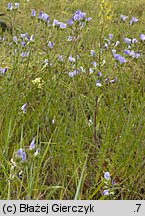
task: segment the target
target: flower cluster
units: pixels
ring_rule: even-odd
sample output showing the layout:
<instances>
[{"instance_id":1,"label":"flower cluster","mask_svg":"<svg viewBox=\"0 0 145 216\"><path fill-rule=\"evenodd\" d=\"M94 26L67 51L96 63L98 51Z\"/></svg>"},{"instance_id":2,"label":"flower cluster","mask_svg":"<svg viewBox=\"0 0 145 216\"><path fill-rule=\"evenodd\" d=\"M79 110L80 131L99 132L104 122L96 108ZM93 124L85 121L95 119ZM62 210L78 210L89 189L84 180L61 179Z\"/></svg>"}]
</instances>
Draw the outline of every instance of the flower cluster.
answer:
<instances>
[{"instance_id":1,"label":"flower cluster","mask_svg":"<svg viewBox=\"0 0 145 216\"><path fill-rule=\"evenodd\" d=\"M38 16L38 20L40 20L46 23L47 23L48 26L51 26L50 21L50 16L46 13L45 13L42 11L41 10ZM67 24L63 22L61 22L56 19L54 19L52 26L55 27L59 27L61 29L65 29L67 26ZM33 9L32 8L31 17L36 17L36 13L37 14L35 9Z\"/></svg>"},{"instance_id":2,"label":"flower cluster","mask_svg":"<svg viewBox=\"0 0 145 216\"><path fill-rule=\"evenodd\" d=\"M132 49L132 51L128 50L124 50L124 53L127 55L133 57L131 58L136 58L137 60L140 56L140 52L135 53Z\"/></svg>"},{"instance_id":3,"label":"flower cluster","mask_svg":"<svg viewBox=\"0 0 145 216\"><path fill-rule=\"evenodd\" d=\"M135 17L132 17L129 23L130 23L131 26L133 23L137 23L138 21L139 20ZM127 18L128 20L128 16L122 15L121 16L121 20L125 22L126 20Z\"/></svg>"},{"instance_id":4,"label":"flower cluster","mask_svg":"<svg viewBox=\"0 0 145 216\"><path fill-rule=\"evenodd\" d=\"M86 17L86 13L81 11L82 10L77 10L72 17L68 20L68 24L69 26L73 25L74 22L78 22L78 23L82 21L85 22L83 21L88 22L92 20L92 18L91 17L85 18Z\"/></svg>"},{"instance_id":5,"label":"flower cluster","mask_svg":"<svg viewBox=\"0 0 145 216\"><path fill-rule=\"evenodd\" d=\"M104 175L104 184L105 184L104 188L105 188L103 192L103 195L106 196L113 195L114 193L112 189L111 188L111 183L112 185L111 180L110 173L109 172L105 172Z\"/></svg>"},{"instance_id":6,"label":"flower cluster","mask_svg":"<svg viewBox=\"0 0 145 216\"><path fill-rule=\"evenodd\" d=\"M128 61L122 56L123 55L117 54L115 52L114 57L114 58L120 62L120 64L122 64Z\"/></svg>"},{"instance_id":7,"label":"flower cluster","mask_svg":"<svg viewBox=\"0 0 145 216\"><path fill-rule=\"evenodd\" d=\"M14 8L13 5L10 1L10 3L8 3L8 10L18 9L19 7L19 3L14 3Z\"/></svg>"},{"instance_id":8,"label":"flower cluster","mask_svg":"<svg viewBox=\"0 0 145 216\"><path fill-rule=\"evenodd\" d=\"M45 13L42 11L40 11L38 18L39 19L45 22L49 23L50 19L49 15ZM36 11L32 10L32 15L33 17L36 13Z\"/></svg>"},{"instance_id":9,"label":"flower cluster","mask_svg":"<svg viewBox=\"0 0 145 216\"><path fill-rule=\"evenodd\" d=\"M104 182L104 186L103 195L106 196L114 196L117 188L116 186L120 183L120 178L121 177L117 176L114 178L112 180L109 172L105 172L104 175L104 180L103 178Z\"/></svg>"},{"instance_id":10,"label":"flower cluster","mask_svg":"<svg viewBox=\"0 0 145 216\"><path fill-rule=\"evenodd\" d=\"M25 153L24 149L20 148L17 152L17 156L22 159L23 162L27 160L26 151Z\"/></svg>"},{"instance_id":11,"label":"flower cluster","mask_svg":"<svg viewBox=\"0 0 145 216\"><path fill-rule=\"evenodd\" d=\"M20 149L19 148L17 152L17 156L19 159L20 157L22 162L28 161L27 160L27 155L25 150L21 148ZM34 150L36 147L36 138L34 137L31 142L29 148L30 151ZM34 156L37 156L39 154L40 150L40 148L36 149L36 151L34 152Z\"/></svg>"},{"instance_id":12,"label":"flower cluster","mask_svg":"<svg viewBox=\"0 0 145 216\"><path fill-rule=\"evenodd\" d=\"M73 77L80 73L80 70L77 69L71 72L69 72L69 77Z\"/></svg>"},{"instance_id":13,"label":"flower cluster","mask_svg":"<svg viewBox=\"0 0 145 216\"><path fill-rule=\"evenodd\" d=\"M67 24L62 22L59 22L59 21L55 19L53 22L53 27L59 27L61 29L65 29L67 26Z\"/></svg>"}]
</instances>

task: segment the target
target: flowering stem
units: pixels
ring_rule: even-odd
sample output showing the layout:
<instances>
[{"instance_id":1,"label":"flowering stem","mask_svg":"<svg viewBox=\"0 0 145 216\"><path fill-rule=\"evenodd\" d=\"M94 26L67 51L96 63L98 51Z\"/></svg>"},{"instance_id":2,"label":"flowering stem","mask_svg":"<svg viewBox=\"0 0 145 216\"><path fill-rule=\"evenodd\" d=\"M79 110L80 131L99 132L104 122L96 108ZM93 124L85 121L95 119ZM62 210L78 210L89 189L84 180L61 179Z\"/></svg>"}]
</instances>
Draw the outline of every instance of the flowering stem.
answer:
<instances>
[{"instance_id":1,"label":"flowering stem","mask_svg":"<svg viewBox=\"0 0 145 216\"><path fill-rule=\"evenodd\" d=\"M94 119L94 131L93 136L95 144L97 144L100 149L100 145L99 140L97 134L97 129L96 128L97 124L96 121L97 123L96 119L97 121L98 107L98 96L96 96L95 105Z\"/></svg>"},{"instance_id":2,"label":"flowering stem","mask_svg":"<svg viewBox=\"0 0 145 216\"><path fill-rule=\"evenodd\" d=\"M98 62L98 68L100 72L101 69L101 62L102 48L102 40L104 28L103 24L100 31L99 45L99 55L98 60L99 64Z\"/></svg>"}]
</instances>

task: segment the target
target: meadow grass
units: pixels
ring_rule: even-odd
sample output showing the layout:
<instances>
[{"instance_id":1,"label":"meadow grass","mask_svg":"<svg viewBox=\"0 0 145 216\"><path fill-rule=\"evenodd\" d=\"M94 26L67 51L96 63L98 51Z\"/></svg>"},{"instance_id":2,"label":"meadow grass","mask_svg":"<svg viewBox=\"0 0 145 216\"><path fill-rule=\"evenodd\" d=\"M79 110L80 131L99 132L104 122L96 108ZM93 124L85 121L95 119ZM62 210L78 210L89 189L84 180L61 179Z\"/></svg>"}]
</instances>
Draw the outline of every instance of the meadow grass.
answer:
<instances>
[{"instance_id":1,"label":"meadow grass","mask_svg":"<svg viewBox=\"0 0 145 216\"><path fill-rule=\"evenodd\" d=\"M140 199L145 198L145 87L145 41L140 39L140 35L145 33L145 2L141 0L126 1L92 0L69 0L41 1L29 0L13 1L11 3L20 2L19 9L7 11L8 1L2 0L0 9L5 15L0 17L7 25L13 27L13 33L1 30L0 51L0 179L0 199L83 199L87 200L92 199L102 200L107 199L113 200ZM74 24L63 29L52 25L54 19L66 23L78 9L85 12L87 17L93 18L82 27L83 20L74 22ZM50 27L44 21L38 19L40 10L50 15ZM116 56L111 53L115 49L117 54L124 56L127 61L121 64ZM124 42L124 38L136 38L138 42L129 44ZM132 50L139 56L124 54L125 49ZM130 26L131 17L135 17L139 20ZM129 17L124 21L120 19L121 14ZM31 16L32 9L36 9L36 17ZM55 46L49 47L48 41L53 42ZM73 41L68 41L68 36L73 36ZM22 38L22 34L27 32L30 38L26 35ZM113 34L113 39L109 38L109 34ZM96 51L94 55L90 54L92 50ZM5 73L1 69L9 68ZM68 59L72 55L72 62ZM116 46L117 40L121 43ZM19 156L21 149L23 150Z\"/></svg>"}]
</instances>

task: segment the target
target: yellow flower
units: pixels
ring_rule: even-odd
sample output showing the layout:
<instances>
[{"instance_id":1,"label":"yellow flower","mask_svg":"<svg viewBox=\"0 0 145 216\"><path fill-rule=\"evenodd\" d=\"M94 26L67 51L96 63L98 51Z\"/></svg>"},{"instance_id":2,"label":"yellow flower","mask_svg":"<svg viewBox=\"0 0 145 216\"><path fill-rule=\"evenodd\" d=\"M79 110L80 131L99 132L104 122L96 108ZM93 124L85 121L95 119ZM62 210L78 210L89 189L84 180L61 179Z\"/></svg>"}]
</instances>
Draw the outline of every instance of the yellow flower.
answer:
<instances>
[{"instance_id":1,"label":"yellow flower","mask_svg":"<svg viewBox=\"0 0 145 216\"><path fill-rule=\"evenodd\" d=\"M112 2L109 0L102 0L100 6L100 11L98 15L100 18L100 24L105 26L106 27L107 27L109 23L112 19L113 12L112 7Z\"/></svg>"},{"instance_id":2,"label":"yellow flower","mask_svg":"<svg viewBox=\"0 0 145 216\"><path fill-rule=\"evenodd\" d=\"M32 83L38 85L38 88L41 88L44 82L41 78L34 78L36 79L32 80Z\"/></svg>"}]
</instances>

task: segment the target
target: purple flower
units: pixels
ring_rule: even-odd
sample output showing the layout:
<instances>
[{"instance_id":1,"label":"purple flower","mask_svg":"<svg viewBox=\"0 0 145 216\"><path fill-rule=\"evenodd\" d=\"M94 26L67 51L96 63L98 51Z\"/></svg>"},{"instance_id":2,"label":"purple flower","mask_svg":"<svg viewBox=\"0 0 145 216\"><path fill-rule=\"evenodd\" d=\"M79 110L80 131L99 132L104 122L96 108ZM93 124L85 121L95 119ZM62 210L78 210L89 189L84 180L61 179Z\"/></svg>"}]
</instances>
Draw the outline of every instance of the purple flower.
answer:
<instances>
[{"instance_id":1,"label":"purple flower","mask_svg":"<svg viewBox=\"0 0 145 216\"><path fill-rule=\"evenodd\" d=\"M113 34L109 34L109 39L112 40L113 38Z\"/></svg>"},{"instance_id":2,"label":"purple flower","mask_svg":"<svg viewBox=\"0 0 145 216\"><path fill-rule=\"evenodd\" d=\"M20 157L22 156L22 151L23 153L24 149L19 149L17 152L17 156Z\"/></svg>"},{"instance_id":3,"label":"purple flower","mask_svg":"<svg viewBox=\"0 0 145 216\"><path fill-rule=\"evenodd\" d=\"M22 58L28 57L29 56L29 52L22 52L21 54Z\"/></svg>"},{"instance_id":4,"label":"purple flower","mask_svg":"<svg viewBox=\"0 0 145 216\"><path fill-rule=\"evenodd\" d=\"M97 75L99 76L97 77L101 77L102 75L103 74L99 71Z\"/></svg>"},{"instance_id":5,"label":"purple flower","mask_svg":"<svg viewBox=\"0 0 145 216\"><path fill-rule=\"evenodd\" d=\"M32 10L31 16L34 17L36 16L36 11L37 10L33 9Z\"/></svg>"},{"instance_id":6,"label":"purple flower","mask_svg":"<svg viewBox=\"0 0 145 216\"><path fill-rule=\"evenodd\" d=\"M109 172L105 172L104 177L106 180L110 180L110 173Z\"/></svg>"},{"instance_id":7,"label":"purple flower","mask_svg":"<svg viewBox=\"0 0 145 216\"><path fill-rule=\"evenodd\" d=\"M90 74L94 73L94 69L93 68L89 68L89 70Z\"/></svg>"},{"instance_id":8,"label":"purple flower","mask_svg":"<svg viewBox=\"0 0 145 216\"><path fill-rule=\"evenodd\" d=\"M24 48L26 46L26 42L24 41L22 41L21 44Z\"/></svg>"},{"instance_id":9,"label":"purple flower","mask_svg":"<svg viewBox=\"0 0 145 216\"><path fill-rule=\"evenodd\" d=\"M140 53L138 51L136 54L135 52L134 58L138 59L140 57Z\"/></svg>"},{"instance_id":10,"label":"purple flower","mask_svg":"<svg viewBox=\"0 0 145 216\"><path fill-rule=\"evenodd\" d=\"M48 43L49 48L53 49L52 48L54 47L54 43L50 41Z\"/></svg>"},{"instance_id":11,"label":"purple flower","mask_svg":"<svg viewBox=\"0 0 145 216\"><path fill-rule=\"evenodd\" d=\"M69 26L73 25L74 21L72 17L71 19L69 19L67 23Z\"/></svg>"},{"instance_id":12,"label":"purple flower","mask_svg":"<svg viewBox=\"0 0 145 216\"><path fill-rule=\"evenodd\" d=\"M42 19L43 11L40 11L39 16L38 14L38 19Z\"/></svg>"},{"instance_id":13,"label":"purple flower","mask_svg":"<svg viewBox=\"0 0 145 216\"><path fill-rule=\"evenodd\" d=\"M8 68L0 68L0 75L3 75L7 72Z\"/></svg>"},{"instance_id":14,"label":"purple flower","mask_svg":"<svg viewBox=\"0 0 145 216\"><path fill-rule=\"evenodd\" d=\"M25 34L21 34L21 38L26 39L26 34L29 34L27 33L23 33Z\"/></svg>"},{"instance_id":15,"label":"purple flower","mask_svg":"<svg viewBox=\"0 0 145 216\"><path fill-rule=\"evenodd\" d=\"M21 33L21 38L23 38L25 40L29 41L30 39L29 35L27 34L29 33L23 33L22 35Z\"/></svg>"},{"instance_id":16,"label":"purple flower","mask_svg":"<svg viewBox=\"0 0 145 216\"><path fill-rule=\"evenodd\" d=\"M87 23L88 22L92 20L92 19L93 18L89 17L87 18L86 19Z\"/></svg>"},{"instance_id":17,"label":"purple flower","mask_svg":"<svg viewBox=\"0 0 145 216\"><path fill-rule=\"evenodd\" d=\"M140 39L143 41L145 41L145 34L140 34Z\"/></svg>"},{"instance_id":18,"label":"purple flower","mask_svg":"<svg viewBox=\"0 0 145 216\"><path fill-rule=\"evenodd\" d=\"M133 18L130 20L130 25L134 24L132 23L137 23L138 21L139 20L135 17L131 17Z\"/></svg>"},{"instance_id":19,"label":"purple flower","mask_svg":"<svg viewBox=\"0 0 145 216\"><path fill-rule=\"evenodd\" d=\"M21 157L23 162L27 160L26 152L24 151L23 150L22 155Z\"/></svg>"},{"instance_id":20,"label":"purple flower","mask_svg":"<svg viewBox=\"0 0 145 216\"><path fill-rule=\"evenodd\" d=\"M8 3L8 10L12 10L13 8L12 3Z\"/></svg>"},{"instance_id":21,"label":"purple flower","mask_svg":"<svg viewBox=\"0 0 145 216\"><path fill-rule=\"evenodd\" d=\"M16 36L14 36L13 39L15 43L17 43L17 39L18 40Z\"/></svg>"},{"instance_id":22,"label":"purple flower","mask_svg":"<svg viewBox=\"0 0 145 216\"><path fill-rule=\"evenodd\" d=\"M74 57L73 58L71 54L69 57L69 61L71 62L75 62L76 61Z\"/></svg>"},{"instance_id":23,"label":"purple flower","mask_svg":"<svg viewBox=\"0 0 145 216\"><path fill-rule=\"evenodd\" d=\"M59 61L63 62L63 58L62 55L59 55L58 57L58 61Z\"/></svg>"},{"instance_id":24,"label":"purple flower","mask_svg":"<svg viewBox=\"0 0 145 216\"><path fill-rule=\"evenodd\" d=\"M25 149L19 149L17 152L17 156L22 159L23 162L26 161L27 157L26 158L26 154L24 150Z\"/></svg>"},{"instance_id":25,"label":"purple flower","mask_svg":"<svg viewBox=\"0 0 145 216\"><path fill-rule=\"evenodd\" d=\"M115 180L113 178L112 183L112 185L116 185L117 184Z\"/></svg>"},{"instance_id":26,"label":"purple flower","mask_svg":"<svg viewBox=\"0 0 145 216\"><path fill-rule=\"evenodd\" d=\"M110 79L108 78L106 78L105 82L106 80L106 83L108 83Z\"/></svg>"},{"instance_id":27,"label":"purple flower","mask_svg":"<svg viewBox=\"0 0 145 216\"><path fill-rule=\"evenodd\" d=\"M111 40L108 40L108 45L112 44L111 43Z\"/></svg>"},{"instance_id":28,"label":"purple flower","mask_svg":"<svg viewBox=\"0 0 145 216\"><path fill-rule=\"evenodd\" d=\"M13 8L12 3L8 3L8 10L12 10ZM13 9L18 9L19 7L19 3L15 3L14 6L15 4L15 8Z\"/></svg>"},{"instance_id":29,"label":"purple flower","mask_svg":"<svg viewBox=\"0 0 145 216\"><path fill-rule=\"evenodd\" d=\"M129 16L122 15L121 14L121 18L124 22L128 17Z\"/></svg>"},{"instance_id":30,"label":"purple flower","mask_svg":"<svg viewBox=\"0 0 145 216\"><path fill-rule=\"evenodd\" d=\"M42 20L46 22L49 22L50 20L50 18L48 14L44 13L42 13Z\"/></svg>"},{"instance_id":31,"label":"purple flower","mask_svg":"<svg viewBox=\"0 0 145 216\"><path fill-rule=\"evenodd\" d=\"M104 190L103 192L104 196L109 196L109 190Z\"/></svg>"},{"instance_id":32,"label":"purple flower","mask_svg":"<svg viewBox=\"0 0 145 216\"><path fill-rule=\"evenodd\" d=\"M126 55L130 55L131 51L129 50L124 50L124 52Z\"/></svg>"},{"instance_id":33,"label":"purple flower","mask_svg":"<svg viewBox=\"0 0 145 216\"><path fill-rule=\"evenodd\" d=\"M18 9L19 7L19 3L15 3L15 9Z\"/></svg>"},{"instance_id":34,"label":"purple flower","mask_svg":"<svg viewBox=\"0 0 145 216\"><path fill-rule=\"evenodd\" d=\"M73 77L80 73L81 72L77 69L72 72L69 72L69 77Z\"/></svg>"},{"instance_id":35,"label":"purple flower","mask_svg":"<svg viewBox=\"0 0 145 216\"><path fill-rule=\"evenodd\" d=\"M116 55L116 50L114 48L112 51L113 56L115 53Z\"/></svg>"},{"instance_id":36,"label":"purple flower","mask_svg":"<svg viewBox=\"0 0 145 216\"><path fill-rule=\"evenodd\" d=\"M102 85L100 81L101 80L97 80L96 82L96 86L99 87L103 86Z\"/></svg>"},{"instance_id":37,"label":"purple flower","mask_svg":"<svg viewBox=\"0 0 145 216\"><path fill-rule=\"evenodd\" d=\"M21 111L22 109L23 113L26 113L28 111L26 109L28 105L26 102L21 108Z\"/></svg>"},{"instance_id":38,"label":"purple flower","mask_svg":"<svg viewBox=\"0 0 145 216\"><path fill-rule=\"evenodd\" d=\"M135 38L133 38L132 41L132 43L137 43L139 41Z\"/></svg>"},{"instance_id":39,"label":"purple flower","mask_svg":"<svg viewBox=\"0 0 145 216\"><path fill-rule=\"evenodd\" d=\"M31 150L35 149L36 145L35 142L36 138L34 137L31 142L29 148Z\"/></svg>"},{"instance_id":40,"label":"purple flower","mask_svg":"<svg viewBox=\"0 0 145 216\"><path fill-rule=\"evenodd\" d=\"M93 50L91 50L91 56L95 56L95 51Z\"/></svg>"},{"instance_id":41,"label":"purple flower","mask_svg":"<svg viewBox=\"0 0 145 216\"><path fill-rule=\"evenodd\" d=\"M74 21L80 21L84 19L86 15L87 14L79 10L77 11L76 11L73 17Z\"/></svg>"},{"instance_id":42,"label":"purple flower","mask_svg":"<svg viewBox=\"0 0 145 216\"><path fill-rule=\"evenodd\" d=\"M86 25L86 22L82 22L81 28L82 27L83 29Z\"/></svg>"},{"instance_id":43,"label":"purple flower","mask_svg":"<svg viewBox=\"0 0 145 216\"><path fill-rule=\"evenodd\" d=\"M59 25L60 29L65 29L67 26L68 25L62 22L59 22Z\"/></svg>"},{"instance_id":44,"label":"purple flower","mask_svg":"<svg viewBox=\"0 0 145 216\"><path fill-rule=\"evenodd\" d=\"M115 47L116 45L117 47L120 43L120 41L116 41Z\"/></svg>"},{"instance_id":45,"label":"purple flower","mask_svg":"<svg viewBox=\"0 0 145 216\"><path fill-rule=\"evenodd\" d=\"M70 35L67 40L68 41L72 41L73 39L72 35L71 37Z\"/></svg>"},{"instance_id":46,"label":"purple flower","mask_svg":"<svg viewBox=\"0 0 145 216\"><path fill-rule=\"evenodd\" d=\"M50 19L49 15L45 13L42 11L41 10L38 16L38 19L43 20L45 22L49 22L50 20ZM34 10L33 13L35 14Z\"/></svg>"},{"instance_id":47,"label":"purple flower","mask_svg":"<svg viewBox=\"0 0 145 216\"><path fill-rule=\"evenodd\" d=\"M138 59L140 56L140 52L135 53L133 50L129 52L131 53L129 55L134 58Z\"/></svg>"},{"instance_id":48,"label":"purple flower","mask_svg":"<svg viewBox=\"0 0 145 216\"><path fill-rule=\"evenodd\" d=\"M124 38L124 42L128 44L128 45L131 44L132 40L129 38Z\"/></svg>"},{"instance_id":49,"label":"purple flower","mask_svg":"<svg viewBox=\"0 0 145 216\"><path fill-rule=\"evenodd\" d=\"M54 19L53 24L54 28L56 26L59 26L59 21L55 19Z\"/></svg>"},{"instance_id":50,"label":"purple flower","mask_svg":"<svg viewBox=\"0 0 145 216\"><path fill-rule=\"evenodd\" d=\"M67 26L67 24L62 22L57 21L59 20L54 20L53 23L54 28L56 26L60 28L61 29L65 29Z\"/></svg>"},{"instance_id":51,"label":"purple flower","mask_svg":"<svg viewBox=\"0 0 145 216\"><path fill-rule=\"evenodd\" d=\"M115 78L111 80L109 78L105 78L107 79L105 80L108 85L109 81L111 83L115 83L117 80L116 76ZM105 176L105 175L104 174L104 176Z\"/></svg>"},{"instance_id":52,"label":"purple flower","mask_svg":"<svg viewBox=\"0 0 145 216\"><path fill-rule=\"evenodd\" d=\"M97 65L98 64L94 61L93 60L92 64L95 68Z\"/></svg>"},{"instance_id":53,"label":"purple flower","mask_svg":"<svg viewBox=\"0 0 145 216\"><path fill-rule=\"evenodd\" d=\"M47 66L49 62L48 59L45 59L45 63Z\"/></svg>"},{"instance_id":54,"label":"purple flower","mask_svg":"<svg viewBox=\"0 0 145 216\"><path fill-rule=\"evenodd\" d=\"M120 63L120 64L124 64L123 63L127 62L127 60L119 54L114 54L114 58L118 60Z\"/></svg>"}]
</instances>

